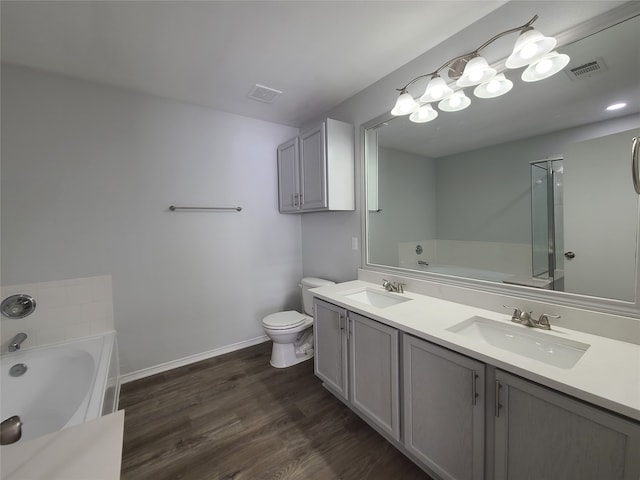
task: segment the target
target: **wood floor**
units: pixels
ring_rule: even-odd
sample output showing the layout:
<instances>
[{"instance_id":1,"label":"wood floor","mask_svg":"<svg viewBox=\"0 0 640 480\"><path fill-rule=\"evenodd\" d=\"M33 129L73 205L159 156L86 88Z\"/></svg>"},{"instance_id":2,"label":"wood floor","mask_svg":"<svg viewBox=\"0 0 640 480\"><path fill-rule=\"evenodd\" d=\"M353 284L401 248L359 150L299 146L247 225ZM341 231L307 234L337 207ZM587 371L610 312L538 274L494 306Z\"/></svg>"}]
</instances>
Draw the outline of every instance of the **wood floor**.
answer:
<instances>
[{"instance_id":1,"label":"wood floor","mask_svg":"<svg viewBox=\"0 0 640 480\"><path fill-rule=\"evenodd\" d=\"M123 385L119 407L125 409L125 424L122 472L122 480L168 479L245 480L271 479L366 480L429 480L429 477L321 386L320 382L313 374L313 360L285 369L277 369L269 366L270 346L269 342L193 364Z\"/></svg>"}]
</instances>

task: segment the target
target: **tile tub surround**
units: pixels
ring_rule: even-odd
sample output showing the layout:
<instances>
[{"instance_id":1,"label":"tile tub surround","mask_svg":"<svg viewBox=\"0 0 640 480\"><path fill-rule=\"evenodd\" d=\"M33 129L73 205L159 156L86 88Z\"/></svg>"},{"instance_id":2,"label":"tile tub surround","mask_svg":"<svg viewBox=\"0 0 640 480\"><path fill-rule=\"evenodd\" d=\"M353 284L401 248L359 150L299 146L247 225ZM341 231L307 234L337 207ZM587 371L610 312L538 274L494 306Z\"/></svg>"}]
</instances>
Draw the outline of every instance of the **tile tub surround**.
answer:
<instances>
[{"instance_id":1,"label":"tile tub surround","mask_svg":"<svg viewBox=\"0 0 640 480\"><path fill-rule=\"evenodd\" d=\"M24 293L32 296L36 301L36 309L30 316L20 319L12 319L2 316L0 321L1 343L0 352L7 353L9 341L18 333L25 332L28 336L22 347L29 348L103 333L114 330L114 323L112 289L112 279L110 275L18 285L4 286L0 287L0 295L2 299L14 294Z\"/></svg>"},{"instance_id":2,"label":"tile tub surround","mask_svg":"<svg viewBox=\"0 0 640 480\"><path fill-rule=\"evenodd\" d=\"M474 316L479 316L513 325L510 315L405 291L403 295L412 300L381 309L348 299L344 294L359 288L385 290L377 284L357 280L320 288L312 289L314 296L343 307L415 336L473 358L558 391L633 419L640 422L640 345L594 335L554 325L551 332L535 331L587 344L589 348L572 369L561 369L490 345L481 341L467 338L447 329Z\"/></svg>"}]
</instances>

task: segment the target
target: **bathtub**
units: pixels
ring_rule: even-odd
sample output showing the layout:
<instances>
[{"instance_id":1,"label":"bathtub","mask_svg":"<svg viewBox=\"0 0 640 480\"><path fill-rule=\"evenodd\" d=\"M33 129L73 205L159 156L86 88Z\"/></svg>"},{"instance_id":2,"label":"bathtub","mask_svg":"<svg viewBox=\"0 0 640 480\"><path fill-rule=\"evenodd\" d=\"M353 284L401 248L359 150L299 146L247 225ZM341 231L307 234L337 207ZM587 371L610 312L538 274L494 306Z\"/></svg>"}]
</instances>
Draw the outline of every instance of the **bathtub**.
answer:
<instances>
[{"instance_id":1,"label":"bathtub","mask_svg":"<svg viewBox=\"0 0 640 480\"><path fill-rule=\"evenodd\" d=\"M119 389L117 351L115 331L103 335L79 339L5 354L0 359L1 370L0 383L0 419L5 419L14 415L19 415L23 423L21 441L28 440L111 413L117 409ZM11 366L23 363L28 368L23 375L16 377L10 375Z\"/></svg>"},{"instance_id":2,"label":"bathtub","mask_svg":"<svg viewBox=\"0 0 640 480\"><path fill-rule=\"evenodd\" d=\"M474 268L442 264L430 264L427 266L419 265L419 269L427 272L469 278L492 281L495 282L502 282L513 274L492 271Z\"/></svg>"}]
</instances>

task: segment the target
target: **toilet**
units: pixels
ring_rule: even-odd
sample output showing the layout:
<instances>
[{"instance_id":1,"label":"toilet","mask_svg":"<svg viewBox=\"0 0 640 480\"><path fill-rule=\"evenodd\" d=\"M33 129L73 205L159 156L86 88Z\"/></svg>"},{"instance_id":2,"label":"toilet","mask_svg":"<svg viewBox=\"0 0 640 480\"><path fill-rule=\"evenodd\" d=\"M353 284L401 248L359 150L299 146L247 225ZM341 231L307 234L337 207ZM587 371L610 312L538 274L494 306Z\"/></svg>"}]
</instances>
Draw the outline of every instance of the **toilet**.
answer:
<instances>
[{"instance_id":1,"label":"toilet","mask_svg":"<svg viewBox=\"0 0 640 480\"><path fill-rule=\"evenodd\" d=\"M304 277L300 284L302 296L303 313L291 310L270 314L263 319L263 327L267 335L273 342L270 364L277 368L285 368L313 358L313 296L308 289L335 284L331 281L312 277Z\"/></svg>"}]
</instances>

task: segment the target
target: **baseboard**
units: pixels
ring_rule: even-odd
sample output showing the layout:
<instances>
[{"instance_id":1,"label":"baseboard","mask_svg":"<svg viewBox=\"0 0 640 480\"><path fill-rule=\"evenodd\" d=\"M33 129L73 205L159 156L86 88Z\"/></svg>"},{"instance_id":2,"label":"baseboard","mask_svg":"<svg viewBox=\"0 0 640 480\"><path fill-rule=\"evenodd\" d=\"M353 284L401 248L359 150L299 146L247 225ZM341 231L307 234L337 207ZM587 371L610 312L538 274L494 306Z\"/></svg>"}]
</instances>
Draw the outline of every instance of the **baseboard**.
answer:
<instances>
[{"instance_id":1,"label":"baseboard","mask_svg":"<svg viewBox=\"0 0 640 480\"><path fill-rule=\"evenodd\" d=\"M122 375L120 377L120 383L122 384L130 382L186 365L211 358L265 342L269 340L268 336L265 335L240 342L216 349L182 358Z\"/></svg>"}]
</instances>

